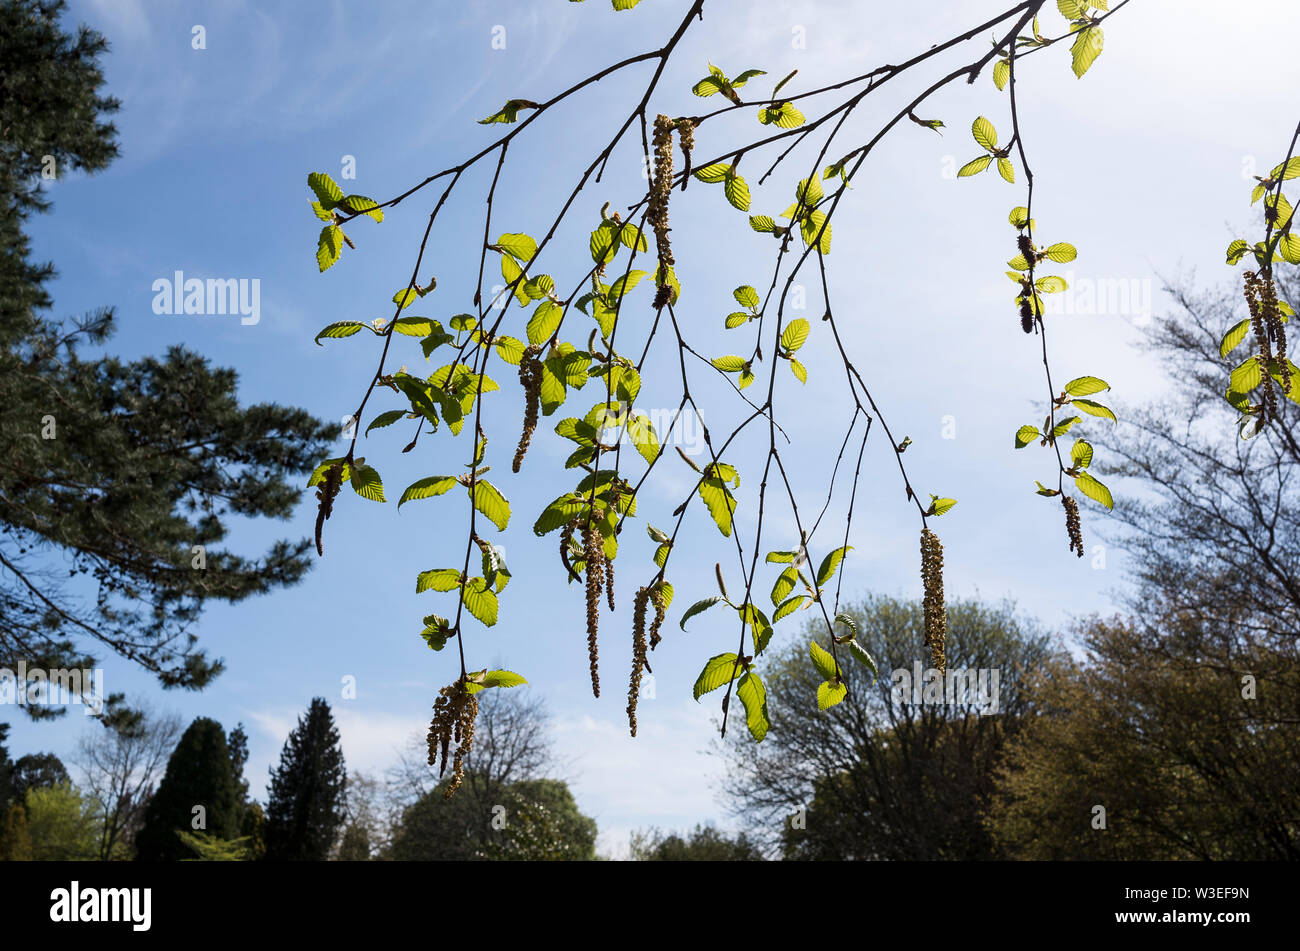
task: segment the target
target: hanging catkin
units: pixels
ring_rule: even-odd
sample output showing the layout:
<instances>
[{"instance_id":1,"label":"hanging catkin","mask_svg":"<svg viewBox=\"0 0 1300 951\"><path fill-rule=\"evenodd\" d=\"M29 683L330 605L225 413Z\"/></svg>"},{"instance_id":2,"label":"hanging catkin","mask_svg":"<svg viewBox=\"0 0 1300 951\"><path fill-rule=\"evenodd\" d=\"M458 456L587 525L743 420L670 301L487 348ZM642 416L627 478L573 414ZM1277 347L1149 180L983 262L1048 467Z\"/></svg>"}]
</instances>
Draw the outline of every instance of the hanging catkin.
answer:
<instances>
[{"instance_id":1,"label":"hanging catkin","mask_svg":"<svg viewBox=\"0 0 1300 951\"><path fill-rule=\"evenodd\" d=\"M943 588L943 548L938 536L928 528L923 528L921 535L922 576L924 592L923 606L924 614L925 638L931 652L932 666L943 674L946 670L945 642L946 638L946 618Z\"/></svg>"}]
</instances>

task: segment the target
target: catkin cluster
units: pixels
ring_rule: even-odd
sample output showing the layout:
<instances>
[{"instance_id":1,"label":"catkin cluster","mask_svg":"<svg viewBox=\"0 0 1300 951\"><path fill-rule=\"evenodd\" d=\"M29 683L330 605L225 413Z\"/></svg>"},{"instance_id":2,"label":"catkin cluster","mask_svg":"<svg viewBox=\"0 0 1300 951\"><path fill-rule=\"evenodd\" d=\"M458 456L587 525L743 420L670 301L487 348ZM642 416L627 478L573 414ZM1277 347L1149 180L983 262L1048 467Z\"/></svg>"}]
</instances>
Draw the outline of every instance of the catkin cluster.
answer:
<instances>
[{"instance_id":1,"label":"catkin cluster","mask_svg":"<svg viewBox=\"0 0 1300 951\"><path fill-rule=\"evenodd\" d=\"M676 123L667 116L660 114L655 118L653 134L654 170L647 217L655 232L658 257L662 267L670 267L675 263L669 239L669 225L668 206L673 174L672 132Z\"/></svg>"},{"instance_id":2,"label":"catkin cluster","mask_svg":"<svg viewBox=\"0 0 1300 951\"><path fill-rule=\"evenodd\" d=\"M599 697L598 650L597 643L601 590L606 568L602 535L593 522L588 524L584 537L584 557L586 568L586 595L588 646L591 678L594 696Z\"/></svg>"},{"instance_id":3,"label":"catkin cluster","mask_svg":"<svg viewBox=\"0 0 1300 951\"><path fill-rule=\"evenodd\" d=\"M645 630L646 610L650 594L650 588L640 587L637 592L634 600L633 623L633 662L629 686L627 711L631 736L635 738L637 731L637 719L636 714L642 675L647 659L647 642Z\"/></svg>"},{"instance_id":4,"label":"catkin cluster","mask_svg":"<svg viewBox=\"0 0 1300 951\"><path fill-rule=\"evenodd\" d=\"M1066 524L1071 550L1081 559L1084 555L1084 551L1078 505L1075 499L1067 495L1062 495L1063 504L1066 514Z\"/></svg>"},{"instance_id":5,"label":"catkin cluster","mask_svg":"<svg viewBox=\"0 0 1300 951\"><path fill-rule=\"evenodd\" d=\"M441 757L440 776L446 772L451 743L457 743L453 761L453 776L444 793L444 798L449 799L453 796L463 782L465 758L472 748L475 722L478 710L478 698L467 691L463 680L458 680L451 685L441 688L434 704L434 714L428 733L428 765L436 765Z\"/></svg>"},{"instance_id":6,"label":"catkin cluster","mask_svg":"<svg viewBox=\"0 0 1300 951\"><path fill-rule=\"evenodd\" d=\"M1282 368L1283 388L1284 393L1290 390L1290 375L1285 356L1285 334L1272 281L1262 277L1253 270L1244 273L1244 295L1249 309L1252 329L1258 349L1256 359L1259 364L1263 380L1263 399L1266 419L1275 418L1277 413L1276 397L1270 372L1275 365L1274 346L1278 348L1276 359Z\"/></svg>"},{"instance_id":7,"label":"catkin cluster","mask_svg":"<svg viewBox=\"0 0 1300 951\"><path fill-rule=\"evenodd\" d=\"M667 604L661 586L657 584L650 590L650 599L655 611L655 616L651 624L649 634L649 646L652 651L661 640L660 629L666 617Z\"/></svg>"},{"instance_id":8,"label":"catkin cluster","mask_svg":"<svg viewBox=\"0 0 1300 951\"><path fill-rule=\"evenodd\" d=\"M316 497L319 504L317 517L315 525L315 543L318 551L318 555L323 556L323 541L322 537L324 523L332 515L332 505L340 490L342 478L343 467L341 463L331 466L326 472L324 478L317 488Z\"/></svg>"},{"instance_id":9,"label":"catkin cluster","mask_svg":"<svg viewBox=\"0 0 1300 951\"><path fill-rule=\"evenodd\" d=\"M542 348L539 344L526 348L520 362L518 374L525 396L525 412L523 429L514 458L512 468L513 472L518 473L537 425L542 377L542 366L539 358Z\"/></svg>"},{"instance_id":10,"label":"catkin cluster","mask_svg":"<svg viewBox=\"0 0 1300 951\"><path fill-rule=\"evenodd\" d=\"M946 618L943 588L943 550L941 540L928 528L923 528L921 534L921 570L924 592L923 602L925 637L931 652L932 666L942 673L946 671L945 640L946 636Z\"/></svg>"}]
</instances>

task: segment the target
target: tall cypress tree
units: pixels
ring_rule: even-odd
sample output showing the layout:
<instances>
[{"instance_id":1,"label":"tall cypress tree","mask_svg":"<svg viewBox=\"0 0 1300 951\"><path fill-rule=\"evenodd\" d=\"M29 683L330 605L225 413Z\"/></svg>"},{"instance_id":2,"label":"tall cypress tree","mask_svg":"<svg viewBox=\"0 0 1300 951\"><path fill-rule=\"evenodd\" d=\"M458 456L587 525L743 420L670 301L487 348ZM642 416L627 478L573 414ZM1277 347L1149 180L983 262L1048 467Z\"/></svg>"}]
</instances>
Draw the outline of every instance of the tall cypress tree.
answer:
<instances>
[{"instance_id":1,"label":"tall cypress tree","mask_svg":"<svg viewBox=\"0 0 1300 951\"><path fill-rule=\"evenodd\" d=\"M285 743L278 768L273 769L267 810L266 859L274 861L324 861L346 817L346 771L338 733L329 707L323 698L315 698Z\"/></svg>"},{"instance_id":2,"label":"tall cypress tree","mask_svg":"<svg viewBox=\"0 0 1300 951\"><path fill-rule=\"evenodd\" d=\"M117 156L116 128L106 120L119 106L101 92L104 37L84 26L69 34L60 24L65 0L0 0L0 447L0 667L13 668L19 658L46 669L95 667L97 651L112 651L154 673L165 686L202 687L221 667L200 650L190 629L207 600L234 601L299 581L309 565L309 540L275 542L262 557L246 558L223 548L230 515L288 518L301 494L299 474L312 470L339 431L298 409L265 403L242 408L236 397L236 375L181 347L128 363L112 357L83 358L77 346L102 343L112 332L113 313L108 307L67 325L44 314L53 304L46 285L56 272L51 264L31 260L25 221L49 208L42 184L50 177L102 170ZM29 716L58 715L57 707L24 706Z\"/></svg>"},{"instance_id":3,"label":"tall cypress tree","mask_svg":"<svg viewBox=\"0 0 1300 951\"><path fill-rule=\"evenodd\" d=\"M195 720L184 733L170 759L164 776L146 809L144 823L136 838L137 859L144 861L177 860L191 858L194 853L181 842L177 830L192 831L195 806L203 806L206 827L200 830L225 840L238 837L242 813L225 734L220 724L213 720L201 717Z\"/></svg>"}]
</instances>

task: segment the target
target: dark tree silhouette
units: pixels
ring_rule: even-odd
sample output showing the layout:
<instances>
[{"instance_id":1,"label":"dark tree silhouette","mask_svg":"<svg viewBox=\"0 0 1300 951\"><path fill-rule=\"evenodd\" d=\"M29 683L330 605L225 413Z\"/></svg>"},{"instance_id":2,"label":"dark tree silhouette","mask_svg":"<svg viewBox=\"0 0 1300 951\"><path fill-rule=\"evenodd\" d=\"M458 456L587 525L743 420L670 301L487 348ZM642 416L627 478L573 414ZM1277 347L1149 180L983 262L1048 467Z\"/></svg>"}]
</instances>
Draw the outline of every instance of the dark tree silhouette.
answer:
<instances>
[{"instance_id":1,"label":"dark tree silhouette","mask_svg":"<svg viewBox=\"0 0 1300 951\"><path fill-rule=\"evenodd\" d=\"M273 861L322 861L326 859L346 817L347 793L347 775L339 736L328 704L321 698L315 698L286 741L278 767L273 769L266 815L266 859Z\"/></svg>"}]
</instances>

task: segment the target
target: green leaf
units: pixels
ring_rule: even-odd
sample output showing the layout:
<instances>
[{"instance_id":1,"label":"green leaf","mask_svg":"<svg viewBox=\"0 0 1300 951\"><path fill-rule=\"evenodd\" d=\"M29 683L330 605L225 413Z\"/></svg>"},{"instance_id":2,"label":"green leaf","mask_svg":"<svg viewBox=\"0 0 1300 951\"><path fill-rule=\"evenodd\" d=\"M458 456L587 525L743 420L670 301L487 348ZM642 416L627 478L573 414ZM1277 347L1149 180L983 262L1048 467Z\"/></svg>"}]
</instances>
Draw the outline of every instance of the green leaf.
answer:
<instances>
[{"instance_id":1,"label":"green leaf","mask_svg":"<svg viewBox=\"0 0 1300 951\"><path fill-rule=\"evenodd\" d=\"M1241 343L1249 331L1251 323L1250 317L1242 320L1229 329L1222 339L1219 348L1220 357L1225 357Z\"/></svg>"},{"instance_id":2,"label":"green leaf","mask_svg":"<svg viewBox=\"0 0 1300 951\"><path fill-rule=\"evenodd\" d=\"M1066 242L1060 242L1050 245L1045 251L1047 258L1058 263L1068 263L1074 260L1077 256L1077 250L1073 245Z\"/></svg>"},{"instance_id":3,"label":"green leaf","mask_svg":"<svg viewBox=\"0 0 1300 951\"><path fill-rule=\"evenodd\" d=\"M854 638L848 641L847 644L853 657L871 671L873 678L879 674L875 660L869 652Z\"/></svg>"},{"instance_id":4,"label":"green leaf","mask_svg":"<svg viewBox=\"0 0 1300 951\"><path fill-rule=\"evenodd\" d=\"M712 359L711 363L714 367L724 372L738 372L745 368L746 362L744 358L736 355L728 355Z\"/></svg>"},{"instance_id":5,"label":"green leaf","mask_svg":"<svg viewBox=\"0 0 1300 951\"><path fill-rule=\"evenodd\" d=\"M527 234L506 233L501 235L497 240L495 246L503 251L512 255L522 264L527 264L535 255L537 251L537 242Z\"/></svg>"},{"instance_id":6,"label":"green leaf","mask_svg":"<svg viewBox=\"0 0 1300 951\"><path fill-rule=\"evenodd\" d=\"M590 244L590 250L593 261L597 263L607 262L613 258L616 252L610 253L616 239L613 222L605 221L596 230L591 233Z\"/></svg>"},{"instance_id":7,"label":"green leaf","mask_svg":"<svg viewBox=\"0 0 1300 951\"><path fill-rule=\"evenodd\" d=\"M384 215L377 202L370 198L358 195L349 195L340 202L340 206L349 214L358 215L364 214L377 222L383 222Z\"/></svg>"},{"instance_id":8,"label":"green leaf","mask_svg":"<svg viewBox=\"0 0 1300 951\"><path fill-rule=\"evenodd\" d=\"M743 177L742 177L729 170L725 180L724 188L727 199L732 206L743 212L748 212L750 205L750 192L748 186Z\"/></svg>"},{"instance_id":9,"label":"green leaf","mask_svg":"<svg viewBox=\"0 0 1300 951\"><path fill-rule=\"evenodd\" d=\"M927 511L927 515L939 516L943 515L957 504L957 500L952 498L941 498L931 494L932 504Z\"/></svg>"},{"instance_id":10,"label":"green leaf","mask_svg":"<svg viewBox=\"0 0 1300 951\"><path fill-rule=\"evenodd\" d=\"M369 466L361 466L353 469L350 480L353 489L361 497L372 501L385 502L382 483L376 470Z\"/></svg>"},{"instance_id":11,"label":"green leaf","mask_svg":"<svg viewBox=\"0 0 1300 951\"><path fill-rule=\"evenodd\" d=\"M648 249L648 243L645 235L633 222L625 222L619 233L620 240L624 246L645 253Z\"/></svg>"},{"instance_id":12,"label":"green leaf","mask_svg":"<svg viewBox=\"0 0 1300 951\"><path fill-rule=\"evenodd\" d=\"M1087 414L1103 418L1107 418L1113 422L1117 422L1115 415L1108 407L1090 400L1082 399L1074 399L1070 405L1075 408Z\"/></svg>"},{"instance_id":13,"label":"green leaf","mask_svg":"<svg viewBox=\"0 0 1300 951\"><path fill-rule=\"evenodd\" d=\"M819 567L817 574L817 585L819 589L826 585L835 573L848 551L852 550L852 546L845 546L836 549L827 554Z\"/></svg>"},{"instance_id":14,"label":"green leaf","mask_svg":"<svg viewBox=\"0 0 1300 951\"><path fill-rule=\"evenodd\" d=\"M1239 393L1248 393L1263 382L1263 372L1258 360L1253 354L1231 371L1229 385L1230 389Z\"/></svg>"},{"instance_id":15,"label":"green leaf","mask_svg":"<svg viewBox=\"0 0 1300 951\"><path fill-rule=\"evenodd\" d=\"M760 233L773 233L776 227L775 222L771 217L762 215L750 216L750 225L753 230Z\"/></svg>"},{"instance_id":16,"label":"green leaf","mask_svg":"<svg viewBox=\"0 0 1300 951\"><path fill-rule=\"evenodd\" d=\"M1287 233L1280 236L1277 247L1278 252L1285 261L1291 264L1300 264L1300 236L1292 233Z\"/></svg>"},{"instance_id":17,"label":"green leaf","mask_svg":"<svg viewBox=\"0 0 1300 951\"><path fill-rule=\"evenodd\" d=\"M474 507L495 524L498 530L505 531L511 515L509 503L501 493L492 483L485 481L477 481L473 487Z\"/></svg>"},{"instance_id":18,"label":"green leaf","mask_svg":"<svg viewBox=\"0 0 1300 951\"><path fill-rule=\"evenodd\" d=\"M698 701L703 695L732 681L741 669L735 653L725 653L713 657L707 662L696 681L693 690L694 699Z\"/></svg>"},{"instance_id":19,"label":"green leaf","mask_svg":"<svg viewBox=\"0 0 1300 951\"><path fill-rule=\"evenodd\" d=\"M801 318L797 318L788 325L781 336L780 342L782 347L789 352L795 352L803 345L809 335L810 327L808 320Z\"/></svg>"},{"instance_id":20,"label":"green leaf","mask_svg":"<svg viewBox=\"0 0 1300 951\"><path fill-rule=\"evenodd\" d=\"M366 325L357 321L337 321L326 326L315 336L315 341L319 347L322 338L338 339L350 336L358 332Z\"/></svg>"},{"instance_id":21,"label":"green leaf","mask_svg":"<svg viewBox=\"0 0 1300 951\"><path fill-rule=\"evenodd\" d=\"M514 672L506 670L493 670L488 672L480 685L485 688L495 687L512 688L516 686L527 684L527 680L522 676Z\"/></svg>"},{"instance_id":22,"label":"green leaf","mask_svg":"<svg viewBox=\"0 0 1300 951\"><path fill-rule=\"evenodd\" d=\"M720 596L713 596L695 602L682 616L679 623L681 630L685 631L685 625L688 620L698 614L699 614L723 600Z\"/></svg>"},{"instance_id":23,"label":"green leaf","mask_svg":"<svg viewBox=\"0 0 1300 951\"><path fill-rule=\"evenodd\" d=\"M757 308L760 303L760 298L755 288L749 285L743 285L733 290L733 296L739 304L752 310Z\"/></svg>"},{"instance_id":24,"label":"green leaf","mask_svg":"<svg viewBox=\"0 0 1300 951\"><path fill-rule=\"evenodd\" d=\"M512 99L507 101L500 111L478 121L479 124L502 123L512 123L516 121L520 110L525 108L532 109L538 108L538 104L527 100L519 99Z\"/></svg>"},{"instance_id":25,"label":"green leaf","mask_svg":"<svg viewBox=\"0 0 1300 951\"><path fill-rule=\"evenodd\" d=\"M774 612L772 619L772 623L774 624L795 611L809 597L803 593L792 597L781 603Z\"/></svg>"},{"instance_id":26,"label":"green leaf","mask_svg":"<svg viewBox=\"0 0 1300 951\"><path fill-rule=\"evenodd\" d=\"M403 310L419 298L417 292L411 288L404 288L397 291L392 298L393 303L398 304Z\"/></svg>"},{"instance_id":27,"label":"green leaf","mask_svg":"<svg viewBox=\"0 0 1300 951\"><path fill-rule=\"evenodd\" d=\"M1014 184L1015 180L1014 166L1010 159L1005 157L1000 157L996 160L999 173L1004 180L1010 183Z\"/></svg>"},{"instance_id":28,"label":"green leaf","mask_svg":"<svg viewBox=\"0 0 1300 951\"><path fill-rule=\"evenodd\" d=\"M975 119L972 128L972 134L976 142L983 148L990 151L996 150L998 137L996 130L991 121L981 115Z\"/></svg>"},{"instance_id":29,"label":"green leaf","mask_svg":"<svg viewBox=\"0 0 1300 951\"><path fill-rule=\"evenodd\" d=\"M456 569L435 569L418 573L416 592L421 593L428 590L443 592L450 591L459 586L460 572Z\"/></svg>"},{"instance_id":30,"label":"green leaf","mask_svg":"<svg viewBox=\"0 0 1300 951\"><path fill-rule=\"evenodd\" d=\"M316 172L308 175L307 183L316 196L323 209L332 210L343 198L342 191L329 174Z\"/></svg>"},{"instance_id":31,"label":"green leaf","mask_svg":"<svg viewBox=\"0 0 1300 951\"><path fill-rule=\"evenodd\" d=\"M1051 435L1053 439L1057 438L1067 433L1072 426L1079 422L1080 418L1077 414L1058 420L1051 431Z\"/></svg>"},{"instance_id":32,"label":"green leaf","mask_svg":"<svg viewBox=\"0 0 1300 951\"><path fill-rule=\"evenodd\" d=\"M766 71L758 69L748 69L744 71L731 82L732 88L740 88L749 80L760 75L766 75Z\"/></svg>"},{"instance_id":33,"label":"green leaf","mask_svg":"<svg viewBox=\"0 0 1300 951\"><path fill-rule=\"evenodd\" d=\"M551 338L560 325L564 315L564 311L561 305L549 300L543 300L537 307L527 325L526 331L529 342L533 345L541 345Z\"/></svg>"},{"instance_id":34,"label":"green leaf","mask_svg":"<svg viewBox=\"0 0 1300 951\"><path fill-rule=\"evenodd\" d=\"M399 500L398 508L407 501L420 500L444 494L457 484L456 476L432 476L418 480L407 487Z\"/></svg>"},{"instance_id":35,"label":"green leaf","mask_svg":"<svg viewBox=\"0 0 1300 951\"><path fill-rule=\"evenodd\" d=\"M802 383L806 384L807 380L807 370L799 360L791 358L789 362L792 371L795 376Z\"/></svg>"},{"instance_id":36,"label":"green leaf","mask_svg":"<svg viewBox=\"0 0 1300 951\"><path fill-rule=\"evenodd\" d=\"M773 124L780 128L791 129L801 126L806 120L804 114L791 103L786 102L776 106L766 106L759 109L758 118L761 123L766 125Z\"/></svg>"},{"instance_id":37,"label":"green leaf","mask_svg":"<svg viewBox=\"0 0 1300 951\"><path fill-rule=\"evenodd\" d=\"M990 155L981 155L962 166L958 171L958 177L968 177L983 171L991 164L993 157Z\"/></svg>"},{"instance_id":38,"label":"green leaf","mask_svg":"<svg viewBox=\"0 0 1300 951\"><path fill-rule=\"evenodd\" d=\"M765 686L755 672L749 671L744 674L737 683L736 693L743 705L746 712L747 727L755 741L760 742L765 738L770 727Z\"/></svg>"},{"instance_id":39,"label":"green leaf","mask_svg":"<svg viewBox=\"0 0 1300 951\"><path fill-rule=\"evenodd\" d=\"M1071 451L1071 458L1073 466L1081 469L1086 468L1090 465L1093 458L1093 448L1091 444L1082 439L1076 439Z\"/></svg>"},{"instance_id":40,"label":"green leaf","mask_svg":"<svg viewBox=\"0 0 1300 951\"><path fill-rule=\"evenodd\" d=\"M832 226L828 221L825 212L817 210L811 212L801 223L801 233L805 244L811 245L820 233L818 248L822 254L829 254L832 234Z\"/></svg>"},{"instance_id":41,"label":"green leaf","mask_svg":"<svg viewBox=\"0 0 1300 951\"><path fill-rule=\"evenodd\" d=\"M1028 210L1025 206L1017 206L1010 212L1008 217L1009 223L1018 229L1022 229L1029 223Z\"/></svg>"},{"instance_id":42,"label":"green leaf","mask_svg":"<svg viewBox=\"0 0 1300 951\"><path fill-rule=\"evenodd\" d=\"M715 76L708 76L696 83L692 88L692 92L696 95L702 97L708 97L720 92L724 88L724 84Z\"/></svg>"},{"instance_id":43,"label":"green leaf","mask_svg":"<svg viewBox=\"0 0 1300 951\"><path fill-rule=\"evenodd\" d=\"M473 577L461 587L461 595L465 608L477 619L486 626L491 627L497 623L498 615L498 598L484 578Z\"/></svg>"},{"instance_id":44,"label":"green leaf","mask_svg":"<svg viewBox=\"0 0 1300 951\"><path fill-rule=\"evenodd\" d=\"M732 528L732 515L736 507L736 502L723 480L715 475L708 475L700 482L699 493L721 533L726 537L730 537ZM707 466L705 471L711 474L714 470L714 466Z\"/></svg>"},{"instance_id":45,"label":"green leaf","mask_svg":"<svg viewBox=\"0 0 1300 951\"><path fill-rule=\"evenodd\" d=\"M1053 275L1049 275L1040 278L1035 281L1035 287L1040 291L1044 293L1059 293L1068 289L1068 284L1063 278Z\"/></svg>"},{"instance_id":46,"label":"green leaf","mask_svg":"<svg viewBox=\"0 0 1300 951\"><path fill-rule=\"evenodd\" d=\"M1081 78L1101 53L1104 45L1104 37L1102 29L1098 27L1088 27L1079 31L1071 48L1072 62L1072 69L1077 78Z\"/></svg>"},{"instance_id":47,"label":"green leaf","mask_svg":"<svg viewBox=\"0 0 1300 951\"><path fill-rule=\"evenodd\" d=\"M1073 397L1085 396L1104 391L1110 388L1108 383L1094 376L1082 376L1065 384L1064 392Z\"/></svg>"},{"instance_id":48,"label":"green leaf","mask_svg":"<svg viewBox=\"0 0 1300 951\"><path fill-rule=\"evenodd\" d=\"M1000 59L994 66L993 75L993 80L997 89L1001 91L1005 89L1010 78L1010 64L1008 60L1004 59Z\"/></svg>"},{"instance_id":49,"label":"green leaf","mask_svg":"<svg viewBox=\"0 0 1300 951\"><path fill-rule=\"evenodd\" d=\"M742 325L750 320L752 315L745 312L736 312L729 315L724 322L727 329L733 329Z\"/></svg>"},{"instance_id":50,"label":"green leaf","mask_svg":"<svg viewBox=\"0 0 1300 951\"><path fill-rule=\"evenodd\" d=\"M833 680L837 678L839 671L833 655L820 646L816 641L810 641L810 655L814 666L820 675L829 680Z\"/></svg>"},{"instance_id":51,"label":"green leaf","mask_svg":"<svg viewBox=\"0 0 1300 951\"><path fill-rule=\"evenodd\" d=\"M634 288L648 272L640 270L632 270L615 279L611 285L608 294L609 299L612 303L622 298L624 294Z\"/></svg>"},{"instance_id":52,"label":"green leaf","mask_svg":"<svg viewBox=\"0 0 1300 951\"><path fill-rule=\"evenodd\" d=\"M1076 488L1086 496L1102 504L1108 509L1113 509L1113 500L1109 489L1099 481L1087 473L1082 473L1075 477Z\"/></svg>"},{"instance_id":53,"label":"green leaf","mask_svg":"<svg viewBox=\"0 0 1300 951\"><path fill-rule=\"evenodd\" d=\"M1236 239L1230 243L1226 255L1226 264L1236 266L1249 249L1248 243L1242 239Z\"/></svg>"},{"instance_id":54,"label":"green leaf","mask_svg":"<svg viewBox=\"0 0 1300 951\"><path fill-rule=\"evenodd\" d=\"M730 163L714 163L694 170L692 174L696 179L706 183L718 183L724 181L729 175L731 168Z\"/></svg>"},{"instance_id":55,"label":"green leaf","mask_svg":"<svg viewBox=\"0 0 1300 951\"><path fill-rule=\"evenodd\" d=\"M637 450L647 462L653 464L658 457L660 450L659 443L652 424L649 418L643 414L637 414L630 416L627 422L627 431Z\"/></svg>"},{"instance_id":56,"label":"green leaf","mask_svg":"<svg viewBox=\"0 0 1300 951\"><path fill-rule=\"evenodd\" d=\"M499 357L508 364L517 366L521 363L525 349L524 343L516 338L503 335L495 339L494 346Z\"/></svg>"},{"instance_id":57,"label":"green leaf","mask_svg":"<svg viewBox=\"0 0 1300 951\"><path fill-rule=\"evenodd\" d=\"M773 605L779 607L793 589L797 581L798 575L797 569L792 566L783 571L775 583L771 592L771 600Z\"/></svg>"},{"instance_id":58,"label":"green leaf","mask_svg":"<svg viewBox=\"0 0 1300 951\"><path fill-rule=\"evenodd\" d=\"M372 429L388 427L407 414L405 410L391 410L380 414L374 418L365 431L367 435Z\"/></svg>"},{"instance_id":59,"label":"green leaf","mask_svg":"<svg viewBox=\"0 0 1300 951\"><path fill-rule=\"evenodd\" d=\"M1035 427L1030 425L1026 425L1019 428L1015 436L1015 448L1022 448L1034 441L1042 438L1042 433Z\"/></svg>"},{"instance_id":60,"label":"green leaf","mask_svg":"<svg viewBox=\"0 0 1300 951\"><path fill-rule=\"evenodd\" d=\"M328 225L320 232L316 257L320 273L323 272L336 263L341 255L343 240L343 230L336 225Z\"/></svg>"},{"instance_id":61,"label":"green leaf","mask_svg":"<svg viewBox=\"0 0 1300 951\"><path fill-rule=\"evenodd\" d=\"M817 697L819 709L826 710L842 701L847 694L847 685L828 681L822 683L818 689Z\"/></svg>"},{"instance_id":62,"label":"green leaf","mask_svg":"<svg viewBox=\"0 0 1300 951\"><path fill-rule=\"evenodd\" d=\"M413 316L398 317L394 322L393 330L402 335L425 338L434 332L436 323L426 318Z\"/></svg>"}]
</instances>

